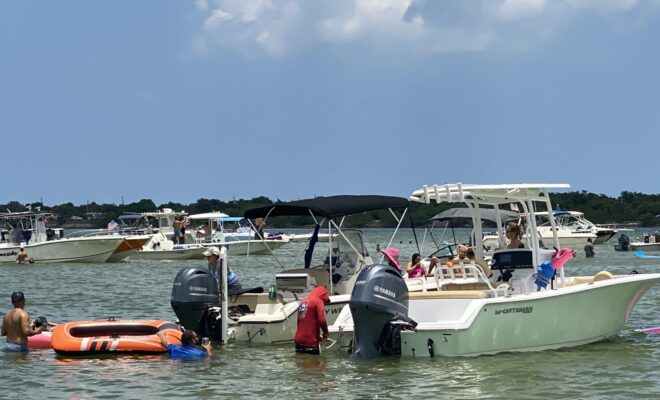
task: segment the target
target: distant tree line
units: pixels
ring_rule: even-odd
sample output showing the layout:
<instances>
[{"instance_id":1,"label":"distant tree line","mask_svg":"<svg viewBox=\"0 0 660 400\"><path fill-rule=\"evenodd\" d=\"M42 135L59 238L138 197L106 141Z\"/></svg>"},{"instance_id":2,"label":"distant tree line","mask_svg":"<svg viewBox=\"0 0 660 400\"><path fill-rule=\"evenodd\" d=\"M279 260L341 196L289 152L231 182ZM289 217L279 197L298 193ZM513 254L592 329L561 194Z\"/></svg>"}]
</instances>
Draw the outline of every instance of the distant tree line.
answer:
<instances>
[{"instance_id":1,"label":"distant tree line","mask_svg":"<svg viewBox=\"0 0 660 400\"><path fill-rule=\"evenodd\" d=\"M52 206L47 206L38 202L27 205L12 201L0 206L1 211L27 211L29 206L34 211L38 206L43 211L52 212L56 217L56 224L63 225L84 219L85 223L91 227L103 228L108 222L127 212L150 212L165 208L170 208L176 211L185 211L190 214L220 211L232 216L242 216L247 209L269 205L280 200L273 201L267 197L261 196L247 200L243 199L227 201L202 198L191 204L173 203L173 202L157 205L150 199L143 199L137 202L119 205L91 203L79 205L68 203ZM615 198L583 191L563 193L552 193L551 198L554 209L582 211L588 219L595 223L604 224L638 224L645 227L660 226L660 195L652 195L625 191ZM347 217L343 224L347 227L395 227L396 222L388 210L380 210ZM434 215L449 208L465 206L461 204L440 204L424 205L413 203L408 211L403 226L410 227L411 218L416 227L423 226ZM269 218L268 225L272 227L304 227L313 225L312 218L304 216ZM94 215L95 219L87 219L88 215Z\"/></svg>"}]
</instances>

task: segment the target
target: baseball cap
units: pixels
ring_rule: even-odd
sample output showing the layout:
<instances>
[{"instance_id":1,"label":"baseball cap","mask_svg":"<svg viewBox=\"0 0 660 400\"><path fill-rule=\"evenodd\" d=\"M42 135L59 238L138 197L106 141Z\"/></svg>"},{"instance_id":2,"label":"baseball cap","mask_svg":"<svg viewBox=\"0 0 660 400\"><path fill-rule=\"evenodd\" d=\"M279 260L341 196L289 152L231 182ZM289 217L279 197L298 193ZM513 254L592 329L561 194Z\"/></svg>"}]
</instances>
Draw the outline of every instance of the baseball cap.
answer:
<instances>
[{"instance_id":1,"label":"baseball cap","mask_svg":"<svg viewBox=\"0 0 660 400\"><path fill-rule=\"evenodd\" d=\"M12 303L16 303L25 300L25 297L23 292L21 291L16 291L11 294L11 299Z\"/></svg>"},{"instance_id":2,"label":"baseball cap","mask_svg":"<svg viewBox=\"0 0 660 400\"><path fill-rule=\"evenodd\" d=\"M213 255L218 256L220 255L220 251L218 247L210 247L202 254L206 257L212 256Z\"/></svg>"}]
</instances>

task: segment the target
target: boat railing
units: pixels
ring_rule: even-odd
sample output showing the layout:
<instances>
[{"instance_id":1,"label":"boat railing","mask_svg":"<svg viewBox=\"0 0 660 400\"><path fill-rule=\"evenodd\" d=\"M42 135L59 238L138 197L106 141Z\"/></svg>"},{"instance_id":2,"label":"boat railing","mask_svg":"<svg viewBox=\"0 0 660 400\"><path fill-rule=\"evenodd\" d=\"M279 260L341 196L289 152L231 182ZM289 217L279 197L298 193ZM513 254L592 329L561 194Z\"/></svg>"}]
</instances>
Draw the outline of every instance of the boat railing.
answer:
<instances>
[{"instance_id":1,"label":"boat railing","mask_svg":"<svg viewBox=\"0 0 660 400\"><path fill-rule=\"evenodd\" d=\"M502 297L508 295L509 284L501 284L496 287L493 285L485 274L481 266L475 263L470 262L451 266L447 265L441 265L437 268L433 272L437 289L440 290L464 288L466 290L482 290L486 292L488 297Z\"/></svg>"},{"instance_id":2,"label":"boat railing","mask_svg":"<svg viewBox=\"0 0 660 400\"><path fill-rule=\"evenodd\" d=\"M70 238L93 237L115 235L123 235L127 236L132 235L139 235L148 234L147 230L143 229L134 229L126 229L110 230L104 229L88 230L78 231L67 234L63 237Z\"/></svg>"}]
</instances>

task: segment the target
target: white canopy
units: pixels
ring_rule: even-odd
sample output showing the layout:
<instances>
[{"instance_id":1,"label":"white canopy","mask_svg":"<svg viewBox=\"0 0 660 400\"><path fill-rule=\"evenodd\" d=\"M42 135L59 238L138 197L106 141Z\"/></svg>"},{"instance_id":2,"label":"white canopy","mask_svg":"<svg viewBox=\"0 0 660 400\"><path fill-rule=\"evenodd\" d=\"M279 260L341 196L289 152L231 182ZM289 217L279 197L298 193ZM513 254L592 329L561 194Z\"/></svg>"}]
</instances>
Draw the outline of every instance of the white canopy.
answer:
<instances>
[{"instance_id":1,"label":"white canopy","mask_svg":"<svg viewBox=\"0 0 660 400\"><path fill-rule=\"evenodd\" d=\"M219 212L213 211L215 212L211 212L191 215L187 218L197 220L217 220L217 218L221 218L228 217L228 215L221 212Z\"/></svg>"}]
</instances>

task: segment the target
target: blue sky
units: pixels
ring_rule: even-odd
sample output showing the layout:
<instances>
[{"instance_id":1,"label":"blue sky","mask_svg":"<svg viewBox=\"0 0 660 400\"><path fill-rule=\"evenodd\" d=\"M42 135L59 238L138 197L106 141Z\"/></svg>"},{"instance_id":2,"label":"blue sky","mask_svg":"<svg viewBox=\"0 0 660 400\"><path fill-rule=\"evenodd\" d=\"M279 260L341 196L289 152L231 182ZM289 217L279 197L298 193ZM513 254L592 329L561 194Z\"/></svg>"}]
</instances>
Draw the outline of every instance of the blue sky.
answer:
<instances>
[{"instance_id":1,"label":"blue sky","mask_svg":"<svg viewBox=\"0 0 660 400\"><path fill-rule=\"evenodd\" d=\"M285 200L332 194L382 194L406 196L422 185L448 182L481 183L566 182L575 189L615 196L625 190L657 194L660 180L655 176L660 139L660 0L449 0L439 1L383 0L270 0L146 1L133 2L45 1L0 2L0 129L3 145L0 201L66 203L137 201L149 197L158 204L169 201L192 202L199 198L249 198L260 195Z\"/></svg>"}]
</instances>

